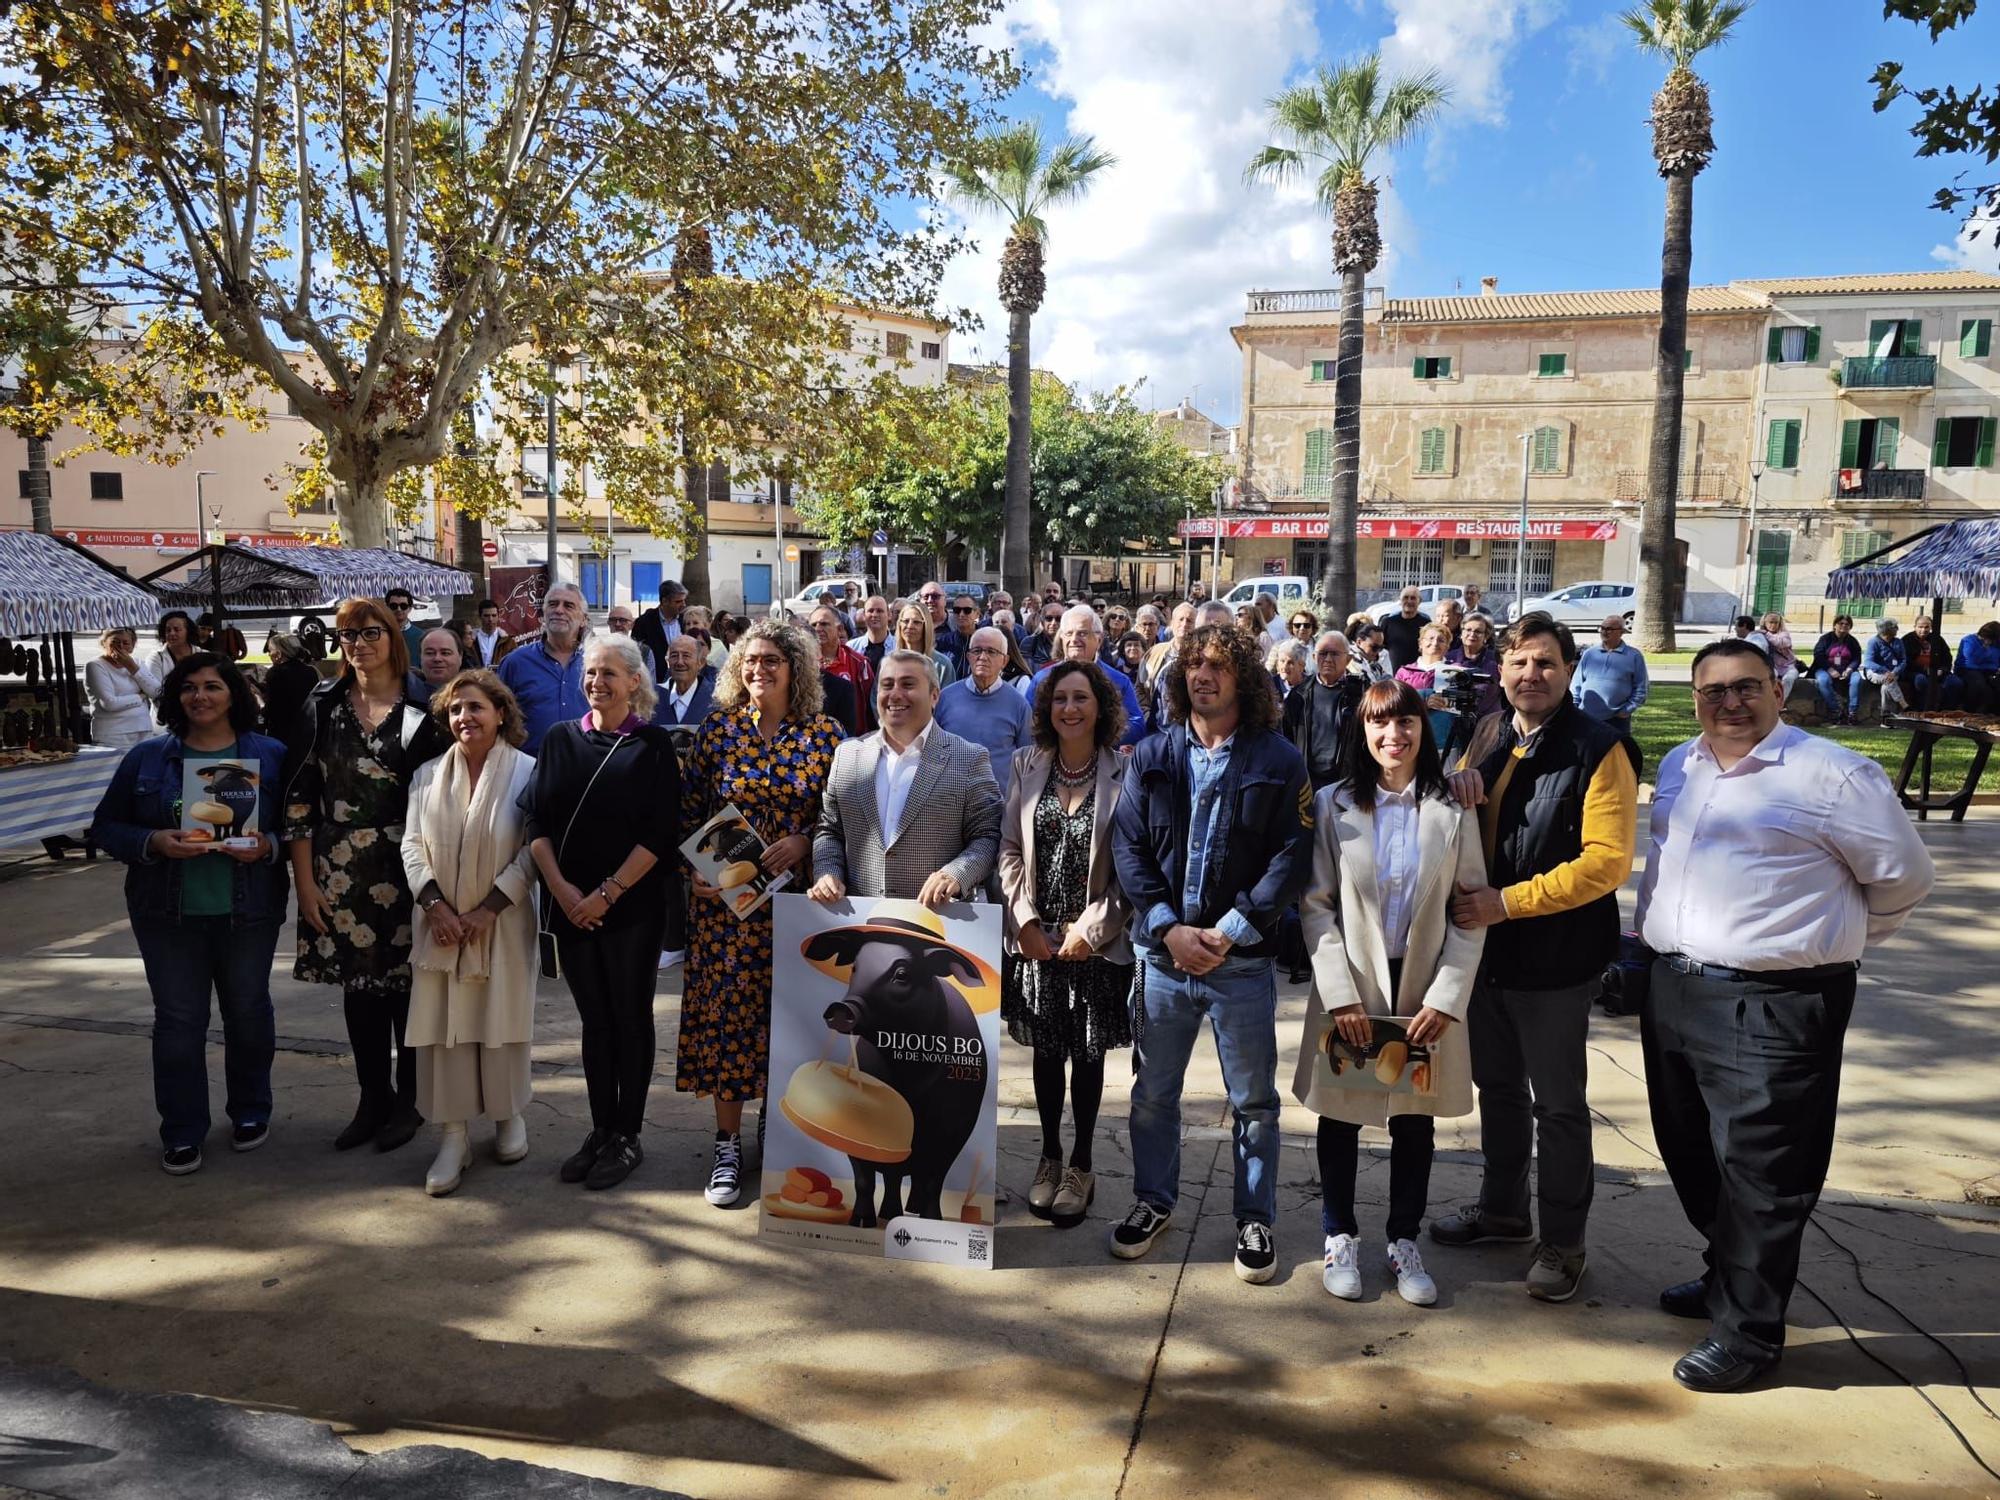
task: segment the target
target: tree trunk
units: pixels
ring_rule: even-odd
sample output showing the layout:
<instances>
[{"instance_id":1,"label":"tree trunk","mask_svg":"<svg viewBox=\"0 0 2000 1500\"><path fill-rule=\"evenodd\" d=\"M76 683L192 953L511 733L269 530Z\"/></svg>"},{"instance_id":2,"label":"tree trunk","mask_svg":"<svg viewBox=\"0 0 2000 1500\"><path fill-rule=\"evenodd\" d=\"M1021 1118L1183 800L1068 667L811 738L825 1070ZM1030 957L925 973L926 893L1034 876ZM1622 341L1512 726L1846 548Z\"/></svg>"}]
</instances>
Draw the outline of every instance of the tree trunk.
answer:
<instances>
[{"instance_id":1,"label":"tree trunk","mask_svg":"<svg viewBox=\"0 0 2000 1500\"><path fill-rule=\"evenodd\" d=\"M712 584L709 561L709 529L711 517L707 497L709 470L707 465L696 466L688 458L683 443L682 470L685 503L688 510L696 519L697 528L691 540L682 567L680 580L687 590L689 601L713 609Z\"/></svg>"},{"instance_id":2,"label":"tree trunk","mask_svg":"<svg viewBox=\"0 0 2000 1500\"><path fill-rule=\"evenodd\" d=\"M1682 172L1667 176L1661 287L1661 321L1656 353L1656 387L1641 535L1640 585L1636 624L1637 645L1644 652L1674 651L1677 487L1680 469L1687 311L1691 259L1692 173Z\"/></svg>"},{"instance_id":3,"label":"tree trunk","mask_svg":"<svg viewBox=\"0 0 2000 1500\"><path fill-rule=\"evenodd\" d=\"M377 549L387 547L387 519L386 478L371 476L365 479L353 478L342 481L336 486L335 511L343 545L352 548Z\"/></svg>"},{"instance_id":4,"label":"tree trunk","mask_svg":"<svg viewBox=\"0 0 2000 1500\"><path fill-rule=\"evenodd\" d=\"M1005 498L1000 555L1002 586L1018 600L1032 588L1032 559L1030 553L1030 485L1032 442L1030 384L1030 314L1022 308L1009 314L1008 431L1005 472Z\"/></svg>"},{"instance_id":5,"label":"tree trunk","mask_svg":"<svg viewBox=\"0 0 2000 1500\"><path fill-rule=\"evenodd\" d=\"M46 535L53 534L51 489L48 440L44 437L26 434L27 480L34 532Z\"/></svg>"},{"instance_id":6,"label":"tree trunk","mask_svg":"<svg viewBox=\"0 0 2000 1500\"><path fill-rule=\"evenodd\" d=\"M477 620L477 601L490 593L487 581L488 569L483 553L483 523L478 519L460 512L457 519L457 533L458 539L456 565L479 581L479 586L473 595L454 598L451 617L462 620Z\"/></svg>"},{"instance_id":7,"label":"tree trunk","mask_svg":"<svg viewBox=\"0 0 2000 1500\"><path fill-rule=\"evenodd\" d=\"M1357 530L1364 324L1365 270L1355 265L1342 273L1333 424L1334 440L1334 467L1328 513L1328 561L1321 588L1330 618L1342 620L1357 607L1356 535Z\"/></svg>"}]
</instances>

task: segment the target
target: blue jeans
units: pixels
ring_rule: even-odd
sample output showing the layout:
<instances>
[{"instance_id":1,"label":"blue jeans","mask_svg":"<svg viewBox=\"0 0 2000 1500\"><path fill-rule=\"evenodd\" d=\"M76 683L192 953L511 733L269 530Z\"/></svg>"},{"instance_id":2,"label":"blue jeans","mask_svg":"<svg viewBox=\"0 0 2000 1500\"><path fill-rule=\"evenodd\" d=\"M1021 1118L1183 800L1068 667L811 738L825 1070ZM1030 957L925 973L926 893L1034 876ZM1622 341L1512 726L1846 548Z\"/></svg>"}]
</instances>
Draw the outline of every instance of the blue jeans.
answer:
<instances>
[{"instance_id":1,"label":"blue jeans","mask_svg":"<svg viewBox=\"0 0 2000 1500\"><path fill-rule=\"evenodd\" d=\"M1135 1196L1163 1211L1171 1211L1178 1198L1181 1150L1181 1093L1186 1069L1205 1014L1211 1022L1234 1121L1234 1217L1270 1225L1275 1221L1280 1099L1276 1086L1275 973L1271 959L1230 959L1206 976L1191 976L1168 966L1164 952L1143 957L1144 1019L1140 1067L1129 1098Z\"/></svg>"},{"instance_id":2,"label":"blue jeans","mask_svg":"<svg viewBox=\"0 0 2000 1500\"><path fill-rule=\"evenodd\" d=\"M182 919L179 923L134 922L134 929L155 1006L152 1059L161 1140L167 1149L200 1146L210 1127L206 1049L211 989L218 1000L223 1024L227 1115L235 1125L268 1123L272 1112L271 1071L275 1047L275 1021L270 989L272 961L281 921L241 924L219 916Z\"/></svg>"},{"instance_id":3,"label":"blue jeans","mask_svg":"<svg viewBox=\"0 0 2000 1500\"><path fill-rule=\"evenodd\" d=\"M1829 715L1837 714L1840 710L1836 685L1829 671L1822 669L1815 675L1820 696L1826 711ZM1861 693L1862 673L1857 669L1850 674L1846 681L1847 695L1847 710L1850 715L1857 714Z\"/></svg>"}]
</instances>

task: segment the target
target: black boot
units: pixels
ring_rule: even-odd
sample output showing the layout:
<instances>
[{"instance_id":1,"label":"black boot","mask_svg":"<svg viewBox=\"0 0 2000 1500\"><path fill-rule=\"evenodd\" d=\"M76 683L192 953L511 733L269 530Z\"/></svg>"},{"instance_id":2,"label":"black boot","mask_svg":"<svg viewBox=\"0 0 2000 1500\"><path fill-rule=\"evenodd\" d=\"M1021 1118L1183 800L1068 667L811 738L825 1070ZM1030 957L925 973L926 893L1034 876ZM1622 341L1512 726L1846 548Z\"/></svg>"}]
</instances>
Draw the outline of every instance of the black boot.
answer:
<instances>
[{"instance_id":1,"label":"black boot","mask_svg":"<svg viewBox=\"0 0 2000 1500\"><path fill-rule=\"evenodd\" d=\"M375 1138L375 1148L381 1152L391 1151L408 1143L424 1123L424 1118L410 1102L399 1100Z\"/></svg>"},{"instance_id":2,"label":"black boot","mask_svg":"<svg viewBox=\"0 0 2000 1500\"><path fill-rule=\"evenodd\" d=\"M375 1138L388 1120L393 1110L393 1098L371 1095L364 1092L352 1120L336 1137L333 1144L336 1150L345 1151L359 1146Z\"/></svg>"}]
</instances>

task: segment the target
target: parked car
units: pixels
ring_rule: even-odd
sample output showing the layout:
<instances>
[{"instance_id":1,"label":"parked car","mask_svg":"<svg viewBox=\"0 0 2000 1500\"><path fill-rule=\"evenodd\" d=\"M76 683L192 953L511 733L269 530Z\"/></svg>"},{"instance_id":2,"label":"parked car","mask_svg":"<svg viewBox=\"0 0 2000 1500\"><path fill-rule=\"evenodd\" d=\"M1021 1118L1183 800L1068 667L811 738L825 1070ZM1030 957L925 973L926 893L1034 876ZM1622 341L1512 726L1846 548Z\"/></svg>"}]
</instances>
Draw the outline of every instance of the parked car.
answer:
<instances>
[{"instance_id":1,"label":"parked car","mask_svg":"<svg viewBox=\"0 0 2000 1500\"><path fill-rule=\"evenodd\" d=\"M874 581L865 575L828 575L808 584L796 595L783 601L783 607L793 619L803 622L813 609L823 602L829 602L839 606L847 585L852 584L858 588L860 598L864 600L876 590Z\"/></svg>"},{"instance_id":2,"label":"parked car","mask_svg":"<svg viewBox=\"0 0 2000 1500\"><path fill-rule=\"evenodd\" d=\"M1312 591L1312 580L1300 575L1268 575L1247 579L1235 585L1220 601L1232 608L1251 602L1260 594L1272 596L1281 614L1309 602Z\"/></svg>"},{"instance_id":3,"label":"parked car","mask_svg":"<svg viewBox=\"0 0 2000 1500\"><path fill-rule=\"evenodd\" d=\"M1573 584L1543 596L1531 598L1510 608L1508 620L1518 620L1525 613L1542 611L1563 624L1596 626L1611 615L1622 615L1628 626L1632 623L1636 607L1637 585L1629 582L1592 580Z\"/></svg>"},{"instance_id":4,"label":"parked car","mask_svg":"<svg viewBox=\"0 0 2000 1500\"><path fill-rule=\"evenodd\" d=\"M1434 615L1437 604L1448 599L1463 599L1463 588L1457 585L1437 584L1418 586L1420 597L1419 611L1426 615ZM1398 591L1397 596L1369 607L1367 612L1378 623L1401 610L1400 597L1402 591Z\"/></svg>"}]
</instances>

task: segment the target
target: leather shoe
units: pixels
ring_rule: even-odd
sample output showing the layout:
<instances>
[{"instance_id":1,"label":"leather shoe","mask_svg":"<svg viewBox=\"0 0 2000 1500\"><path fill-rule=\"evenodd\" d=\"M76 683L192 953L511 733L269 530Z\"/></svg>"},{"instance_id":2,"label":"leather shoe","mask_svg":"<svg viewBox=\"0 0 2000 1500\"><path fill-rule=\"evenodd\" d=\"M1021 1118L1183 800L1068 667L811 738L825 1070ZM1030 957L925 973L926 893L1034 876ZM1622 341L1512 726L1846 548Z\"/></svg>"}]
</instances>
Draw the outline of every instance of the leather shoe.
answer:
<instances>
[{"instance_id":1,"label":"leather shoe","mask_svg":"<svg viewBox=\"0 0 2000 1500\"><path fill-rule=\"evenodd\" d=\"M1658 1296L1661 1309L1673 1316L1704 1321L1711 1317L1708 1305L1708 1284L1705 1278L1698 1278L1665 1288Z\"/></svg>"},{"instance_id":2,"label":"leather shoe","mask_svg":"<svg viewBox=\"0 0 2000 1500\"><path fill-rule=\"evenodd\" d=\"M392 1113L393 1105L390 1101L375 1099L364 1095L351 1122L337 1135L333 1143L335 1149L339 1151L351 1150L375 1138Z\"/></svg>"},{"instance_id":3,"label":"leather shoe","mask_svg":"<svg viewBox=\"0 0 2000 1500\"><path fill-rule=\"evenodd\" d=\"M386 1152L397 1149L411 1141L424 1122L424 1117L410 1105L400 1103L375 1136L374 1145L377 1152Z\"/></svg>"},{"instance_id":4,"label":"leather shoe","mask_svg":"<svg viewBox=\"0 0 2000 1500\"><path fill-rule=\"evenodd\" d=\"M1756 1380L1777 1364L1776 1357L1758 1359L1746 1358L1733 1352L1714 1339L1705 1339L1677 1361L1672 1372L1676 1381L1689 1390L1704 1393L1716 1393L1736 1390Z\"/></svg>"}]
</instances>

